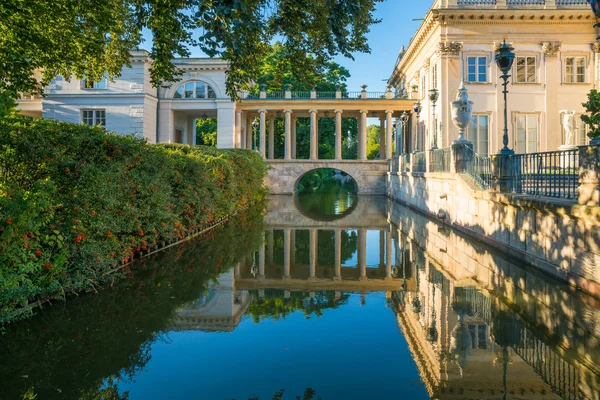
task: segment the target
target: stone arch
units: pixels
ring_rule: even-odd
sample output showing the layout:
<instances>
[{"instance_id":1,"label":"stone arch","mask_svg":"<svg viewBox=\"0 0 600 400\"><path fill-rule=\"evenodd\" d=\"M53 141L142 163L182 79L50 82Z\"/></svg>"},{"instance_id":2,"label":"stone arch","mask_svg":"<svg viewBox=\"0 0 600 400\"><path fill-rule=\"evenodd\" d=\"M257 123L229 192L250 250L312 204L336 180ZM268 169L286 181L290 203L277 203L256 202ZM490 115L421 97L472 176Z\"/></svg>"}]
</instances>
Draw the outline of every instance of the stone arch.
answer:
<instances>
[{"instance_id":1,"label":"stone arch","mask_svg":"<svg viewBox=\"0 0 600 400\"><path fill-rule=\"evenodd\" d=\"M356 175L360 176L360 174L357 174L356 171L348 172L348 170L352 170L352 168L341 168L338 166L328 166L325 165L321 166L305 166L298 171L299 173L293 183L292 190L295 195L297 191L298 184L302 178L310 172L322 169L330 169L340 171L346 174L351 178L354 183L356 187L356 194L360 193L360 189L359 178L357 179Z\"/></svg>"}]
</instances>

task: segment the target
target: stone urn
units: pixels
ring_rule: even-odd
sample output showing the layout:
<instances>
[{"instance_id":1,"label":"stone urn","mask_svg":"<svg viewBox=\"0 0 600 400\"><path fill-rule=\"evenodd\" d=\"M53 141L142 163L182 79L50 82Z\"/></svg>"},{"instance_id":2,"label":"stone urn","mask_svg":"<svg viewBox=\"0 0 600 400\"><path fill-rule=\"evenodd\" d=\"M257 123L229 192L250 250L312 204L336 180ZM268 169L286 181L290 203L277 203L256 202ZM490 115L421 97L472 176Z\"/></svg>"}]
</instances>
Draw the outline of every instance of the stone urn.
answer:
<instances>
[{"instance_id":1,"label":"stone urn","mask_svg":"<svg viewBox=\"0 0 600 400\"><path fill-rule=\"evenodd\" d=\"M468 94L463 82L462 80L459 88L458 88L456 100L451 103L451 111L452 121L459 130L459 137L452 144L465 144L470 143L464 136L464 132L471 120L472 112L473 102L468 100Z\"/></svg>"}]
</instances>

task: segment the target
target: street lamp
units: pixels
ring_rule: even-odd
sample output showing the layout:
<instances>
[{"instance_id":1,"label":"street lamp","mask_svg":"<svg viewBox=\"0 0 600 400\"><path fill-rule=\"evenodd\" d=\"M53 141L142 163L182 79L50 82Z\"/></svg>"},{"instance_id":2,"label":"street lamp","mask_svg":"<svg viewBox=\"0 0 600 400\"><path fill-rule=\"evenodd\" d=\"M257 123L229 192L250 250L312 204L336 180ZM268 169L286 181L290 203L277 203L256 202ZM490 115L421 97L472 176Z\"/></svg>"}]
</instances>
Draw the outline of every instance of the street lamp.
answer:
<instances>
[{"instance_id":1,"label":"street lamp","mask_svg":"<svg viewBox=\"0 0 600 400\"><path fill-rule=\"evenodd\" d=\"M414 105L413 110L415 112L416 116L416 128L414 144L414 150L415 154L417 152L417 148L419 132L419 117L422 110L422 108L421 104L418 100Z\"/></svg>"},{"instance_id":2,"label":"street lamp","mask_svg":"<svg viewBox=\"0 0 600 400\"><path fill-rule=\"evenodd\" d=\"M434 88L429 90L429 100L430 100L432 104L433 130L433 142L431 146L432 151L433 150L437 149L437 121L435 113L435 109L436 103L439 97L439 91Z\"/></svg>"},{"instance_id":3,"label":"street lamp","mask_svg":"<svg viewBox=\"0 0 600 400\"><path fill-rule=\"evenodd\" d=\"M501 78L503 79L504 111L503 147L498 154L513 155L514 151L508 148L507 100L507 95L508 91L507 88L509 75L507 74L511 69L515 56L513 52L514 48L505 42L496 51L495 60L499 69L500 69L502 73Z\"/></svg>"},{"instance_id":4,"label":"street lamp","mask_svg":"<svg viewBox=\"0 0 600 400\"><path fill-rule=\"evenodd\" d=\"M400 120L402 124L402 135L401 139L397 142L396 149L397 155L403 154L405 153L404 149L404 145L403 141L405 140L406 136L406 129L407 123L409 119L409 114L405 111L400 115Z\"/></svg>"}]
</instances>

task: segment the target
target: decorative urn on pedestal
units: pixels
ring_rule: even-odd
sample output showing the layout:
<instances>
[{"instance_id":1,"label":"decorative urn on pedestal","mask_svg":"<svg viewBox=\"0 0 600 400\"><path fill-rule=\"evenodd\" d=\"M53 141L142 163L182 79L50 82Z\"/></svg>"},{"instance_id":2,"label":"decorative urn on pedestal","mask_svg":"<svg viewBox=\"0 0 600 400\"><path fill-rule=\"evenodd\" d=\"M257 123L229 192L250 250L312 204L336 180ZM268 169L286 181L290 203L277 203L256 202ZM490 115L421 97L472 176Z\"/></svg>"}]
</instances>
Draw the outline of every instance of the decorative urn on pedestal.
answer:
<instances>
[{"instance_id":1,"label":"decorative urn on pedestal","mask_svg":"<svg viewBox=\"0 0 600 400\"><path fill-rule=\"evenodd\" d=\"M461 81L460 87L458 88L456 100L451 103L451 111L452 121L459 130L459 137L452 144L471 144L464 136L464 132L471 121L473 102L468 100L467 90L464 85L464 82Z\"/></svg>"}]
</instances>

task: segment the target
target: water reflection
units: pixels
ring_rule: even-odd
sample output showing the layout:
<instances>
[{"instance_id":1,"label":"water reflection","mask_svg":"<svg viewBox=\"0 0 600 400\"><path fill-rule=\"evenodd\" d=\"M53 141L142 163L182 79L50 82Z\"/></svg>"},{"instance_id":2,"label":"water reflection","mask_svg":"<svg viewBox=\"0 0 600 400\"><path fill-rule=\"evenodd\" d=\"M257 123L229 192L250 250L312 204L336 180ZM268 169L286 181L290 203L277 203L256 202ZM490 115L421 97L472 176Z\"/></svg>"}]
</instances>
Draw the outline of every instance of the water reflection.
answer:
<instances>
[{"instance_id":1,"label":"water reflection","mask_svg":"<svg viewBox=\"0 0 600 400\"><path fill-rule=\"evenodd\" d=\"M335 220L311 217L298 212L291 197L274 197L264 218L260 210L233 220L230 225L202 239L164 253L140 267L134 278L94 296L86 296L43 311L39 317L12 326L0 340L0 398L81 399L152 399L175 398L235 399L309 398L338 399L392 398L479 399L598 399L600 391L599 365L600 303L500 254L408 209L379 198L358 199L353 211Z\"/></svg>"}]
</instances>

